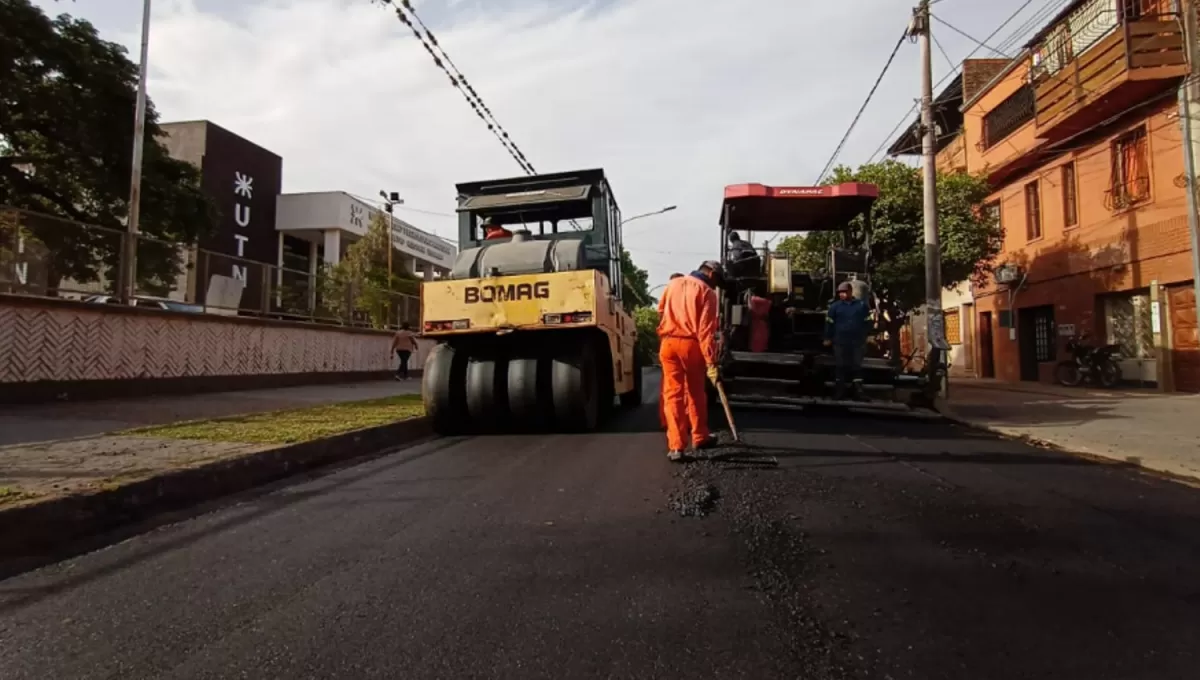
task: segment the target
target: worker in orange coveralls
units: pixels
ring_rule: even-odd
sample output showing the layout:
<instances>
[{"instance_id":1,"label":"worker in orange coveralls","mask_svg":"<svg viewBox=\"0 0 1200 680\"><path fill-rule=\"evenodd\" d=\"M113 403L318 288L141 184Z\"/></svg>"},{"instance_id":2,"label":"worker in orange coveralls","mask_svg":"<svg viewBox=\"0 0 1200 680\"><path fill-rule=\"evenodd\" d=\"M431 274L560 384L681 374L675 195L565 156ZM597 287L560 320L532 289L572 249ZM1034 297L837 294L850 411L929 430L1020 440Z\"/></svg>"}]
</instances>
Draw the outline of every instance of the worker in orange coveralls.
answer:
<instances>
[{"instance_id":1,"label":"worker in orange coveralls","mask_svg":"<svg viewBox=\"0 0 1200 680\"><path fill-rule=\"evenodd\" d=\"M660 386L659 413L660 426L665 430L667 426L667 421L665 407L665 401L662 394L661 384ZM681 273L674 273L670 275L669 280L674 280L684 275Z\"/></svg>"},{"instance_id":2,"label":"worker in orange coveralls","mask_svg":"<svg viewBox=\"0 0 1200 680\"><path fill-rule=\"evenodd\" d=\"M706 378L714 382L718 379L716 338L717 328L717 297L715 289L722 275L721 264L708 260L690 275L670 280L659 302L660 361L663 369L663 397L668 441L668 458L673 461L683 461L689 442L694 450L709 448L716 443L707 426Z\"/></svg>"}]
</instances>

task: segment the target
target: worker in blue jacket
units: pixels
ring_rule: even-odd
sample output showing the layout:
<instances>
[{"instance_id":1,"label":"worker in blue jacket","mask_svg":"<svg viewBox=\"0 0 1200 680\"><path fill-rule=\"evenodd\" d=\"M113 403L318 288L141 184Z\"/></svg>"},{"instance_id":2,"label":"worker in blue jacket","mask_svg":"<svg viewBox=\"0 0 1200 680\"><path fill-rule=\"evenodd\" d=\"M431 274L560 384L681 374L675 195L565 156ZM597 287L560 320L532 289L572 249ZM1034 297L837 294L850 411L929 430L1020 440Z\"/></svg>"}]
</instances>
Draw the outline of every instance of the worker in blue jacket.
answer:
<instances>
[{"instance_id":1,"label":"worker in blue jacket","mask_svg":"<svg viewBox=\"0 0 1200 680\"><path fill-rule=\"evenodd\" d=\"M854 298L852 284L846 280L837 286L837 298L828 309L824 333L825 347L833 347L835 366L835 399L844 399L847 381L852 382L854 398L864 399L862 384L862 367L867 339L871 322L871 311L866 301Z\"/></svg>"}]
</instances>

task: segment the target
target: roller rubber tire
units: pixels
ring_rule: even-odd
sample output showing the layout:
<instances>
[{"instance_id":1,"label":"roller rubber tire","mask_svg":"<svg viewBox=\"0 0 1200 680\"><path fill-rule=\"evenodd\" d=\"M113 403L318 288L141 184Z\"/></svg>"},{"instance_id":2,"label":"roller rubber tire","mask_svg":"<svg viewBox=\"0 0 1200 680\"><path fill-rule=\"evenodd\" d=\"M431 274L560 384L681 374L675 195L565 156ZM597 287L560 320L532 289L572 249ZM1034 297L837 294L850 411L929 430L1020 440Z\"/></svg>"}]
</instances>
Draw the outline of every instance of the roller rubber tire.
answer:
<instances>
[{"instance_id":1,"label":"roller rubber tire","mask_svg":"<svg viewBox=\"0 0 1200 680\"><path fill-rule=\"evenodd\" d=\"M560 347L552 360L551 379L555 417L558 428L570 432L590 432L598 426L601 411L599 382L596 370L595 352L591 343Z\"/></svg>"},{"instance_id":2,"label":"roller rubber tire","mask_svg":"<svg viewBox=\"0 0 1200 680\"><path fill-rule=\"evenodd\" d=\"M638 346L635 344L633 354L633 390L620 395L620 403L623 408L630 409L637 408L643 404L643 368Z\"/></svg>"},{"instance_id":3,"label":"roller rubber tire","mask_svg":"<svg viewBox=\"0 0 1200 680\"><path fill-rule=\"evenodd\" d=\"M432 349L424 365L422 381L422 395L426 414L432 421L434 431L444 436L450 436L464 433L467 419L465 387L466 359L462 352L447 344L439 344Z\"/></svg>"},{"instance_id":4,"label":"roller rubber tire","mask_svg":"<svg viewBox=\"0 0 1200 680\"><path fill-rule=\"evenodd\" d=\"M517 356L509 360L507 376L507 392L509 408L516 428L524 430L545 430L553 423L552 413L553 407L550 401L550 364L548 359L536 356Z\"/></svg>"},{"instance_id":5,"label":"roller rubber tire","mask_svg":"<svg viewBox=\"0 0 1200 680\"><path fill-rule=\"evenodd\" d=\"M509 422L507 392L507 380L508 360L503 354L493 351L481 351L467 359L465 382L465 393L466 409L473 432L490 433L505 429Z\"/></svg>"}]
</instances>

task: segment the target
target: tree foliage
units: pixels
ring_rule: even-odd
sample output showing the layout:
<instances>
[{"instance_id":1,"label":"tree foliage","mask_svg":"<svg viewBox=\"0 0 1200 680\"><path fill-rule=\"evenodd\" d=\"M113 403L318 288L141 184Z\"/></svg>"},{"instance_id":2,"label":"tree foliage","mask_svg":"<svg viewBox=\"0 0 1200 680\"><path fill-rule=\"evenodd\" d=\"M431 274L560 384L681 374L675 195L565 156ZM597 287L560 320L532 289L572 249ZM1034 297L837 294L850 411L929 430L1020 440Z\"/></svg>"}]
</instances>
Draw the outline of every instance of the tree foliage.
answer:
<instances>
[{"instance_id":1,"label":"tree foliage","mask_svg":"<svg viewBox=\"0 0 1200 680\"><path fill-rule=\"evenodd\" d=\"M874 264L873 283L877 290L883 291L903 309L910 310L924 304L925 266L923 215L923 187L920 173L905 164L890 160L879 163L863 165L855 170L842 166L832 172L826 183L859 182L872 183L879 187L880 195L872 210L871 255ZM949 173L938 175L938 207L942 281L948 287L967 279L977 279L990 267L1002 244L1003 232L997 220L980 209L991 190L984 178L964 173ZM802 236L790 236L779 243L776 249L790 253L798 270L826 267L826 255L831 245L841 245L841 232L813 232ZM849 237L851 246L862 243L864 223L860 218L853 224Z\"/></svg>"},{"instance_id":2,"label":"tree foliage","mask_svg":"<svg viewBox=\"0 0 1200 680\"><path fill-rule=\"evenodd\" d=\"M649 292L649 276L647 270L640 268L634 263L628 250L622 249L621 256L621 266L623 277L623 289L622 294L624 306L629 310L633 310L639 307L650 305L653 301Z\"/></svg>"},{"instance_id":3,"label":"tree foliage","mask_svg":"<svg viewBox=\"0 0 1200 680\"><path fill-rule=\"evenodd\" d=\"M638 350L644 367L657 363L659 340L657 333L659 318L656 307L650 306L643 306L635 309L633 314L637 333Z\"/></svg>"},{"instance_id":4,"label":"tree foliage","mask_svg":"<svg viewBox=\"0 0 1200 680\"><path fill-rule=\"evenodd\" d=\"M0 0L0 203L121 231L127 218L138 69L122 46L101 39L90 23L64 14L52 19L28 0ZM162 133L154 105L147 100L139 231L150 237L174 243L191 243L213 228L217 218L216 209L200 190L198 169L188 163L171 158L158 138ZM120 239L93 229L65 228L59 223L47 221L29 227L48 252L50 286L67 277L83 283L111 275L120 249L114 247ZM150 242L139 247L138 279L144 288L159 289L172 285L182 266L174 245Z\"/></svg>"},{"instance_id":5,"label":"tree foliage","mask_svg":"<svg viewBox=\"0 0 1200 680\"><path fill-rule=\"evenodd\" d=\"M371 219L366 234L347 248L344 255L338 263L324 270L321 287L324 306L345 321L350 321L358 313L366 316L374 328L387 327L401 294L416 295L419 291L419 283L404 265L403 260L394 256L389 276L388 254L391 243L389 216L380 211Z\"/></svg>"}]
</instances>

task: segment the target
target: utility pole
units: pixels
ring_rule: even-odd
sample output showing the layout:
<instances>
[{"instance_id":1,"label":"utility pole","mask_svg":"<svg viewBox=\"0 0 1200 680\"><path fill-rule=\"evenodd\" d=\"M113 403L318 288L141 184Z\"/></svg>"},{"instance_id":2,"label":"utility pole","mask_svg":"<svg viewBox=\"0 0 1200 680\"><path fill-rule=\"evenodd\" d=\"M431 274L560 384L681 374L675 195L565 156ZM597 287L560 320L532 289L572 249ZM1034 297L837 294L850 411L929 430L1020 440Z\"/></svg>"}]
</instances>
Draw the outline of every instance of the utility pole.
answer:
<instances>
[{"instance_id":1,"label":"utility pole","mask_svg":"<svg viewBox=\"0 0 1200 680\"><path fill-rule=\"evenodd\" d=\"M940 370L943 363L943 354L950 348L945 337L944 321L941 308L942 287L939 236L938 232L936 147L937 131L933 113L933 94L931 28L929 0L921 0L914 11L908 34L918 39L920 50L921 84L922 88L920 101L923 162L923 205L926 293L926 317L927 339L931 346L926 364L928 369Z\"/></svg>"},{"instance_id":2,"label":"utility pole","mask_svg":"<svg viewBox=\"0 0 1200 680\"><path fill-rule=\"evenodd\" d=\"M142 170L145 136L145 116L147 93L147 66L151 0L144 0L138 84L135 113L130 191L127 220L127 230L124 241L124 255L120 274L118 278L118 297L125 304L129 304L136 293L137 251L137 240L139 233L140 205Z\"/></svg>"},{"instance_id":3,"label":"utility pole","mask_svg":"<svg viewBox=\"0 0 1200 680\"><path fill-rule=\"evenodd\" d=\"M1188 223L1191 240L1191 249L1195 303L1200 310L1200 204L1198 194L1197 177L1200 171L1195 145L1200 133L1200 122L1196 118L1200 113L1200 67L1200 35L1198 27L1196 0L1175 0L1175 9L1182 12L1186 52L1191 69L1189 76L1181 83L1179 91L1179 115L1183 141L1188 213ZM1158 314L1159 324L1164 315ZM1161 329L1153 329L1157 334Z\"/></svg>"}]
</instances>

